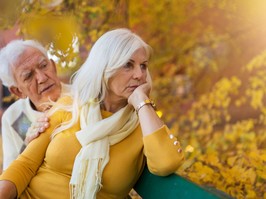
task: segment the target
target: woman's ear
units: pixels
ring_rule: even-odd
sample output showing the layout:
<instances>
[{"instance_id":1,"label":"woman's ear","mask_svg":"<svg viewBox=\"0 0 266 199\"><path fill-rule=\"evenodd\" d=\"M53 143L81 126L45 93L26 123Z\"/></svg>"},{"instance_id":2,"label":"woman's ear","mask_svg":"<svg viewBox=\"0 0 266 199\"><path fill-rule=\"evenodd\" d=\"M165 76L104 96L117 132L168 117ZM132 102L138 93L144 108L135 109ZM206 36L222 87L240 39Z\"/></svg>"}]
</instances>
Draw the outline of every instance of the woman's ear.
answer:
<instances>
[{"instance_id":1,"label":"woman's ear","mask_svg":"<svg viewBox=\"0 0 266 199\"><path fill-rule=\"evenodd\" d=\"M19 88L14 86L10 86L12 87L9 87L9 91L18 97L23 99L27 97L27 96L23 94Z\"/></svg>"}]
</instances>

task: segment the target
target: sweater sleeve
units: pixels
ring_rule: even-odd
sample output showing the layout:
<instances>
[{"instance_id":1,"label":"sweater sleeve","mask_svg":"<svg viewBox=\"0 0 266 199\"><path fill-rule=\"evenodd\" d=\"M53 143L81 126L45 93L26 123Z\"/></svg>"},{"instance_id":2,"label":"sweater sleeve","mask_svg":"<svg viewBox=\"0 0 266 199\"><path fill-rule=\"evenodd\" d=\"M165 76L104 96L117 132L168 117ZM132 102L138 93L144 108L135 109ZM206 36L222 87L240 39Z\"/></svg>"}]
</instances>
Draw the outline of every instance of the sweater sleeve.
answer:
<instances>
[{"instance_id":1,"label":"sweater sleeve","mask_svg":"<svg viewBox=\"0 0 266 199\"><path fill-rule=\"evenodd\" d=\"M35 139L30 143L19 157L14 161L12 163L3 173L0 177L0 180L6 180L10 181L14 183L17 189L18 197L23 192L31 180L35 175L38 169L41 165L45 157L46 150L50 142L52 132L58 125L62 123L63 113L59 111L55 113L50 117L50 127L43 133L39 137Z\"/></svg>"},{"instance_id":2,"label":"sweater sleeve","mask_svg":"<svg viewBox=\"0 0 266 199\"><path fill-rule=\"evenodd\" d=\"M147 164L150 171L152 173L156 175L165 176L175 172L182 162L184 158L184 155L181 147L179 142L175 136L173 136L167 126L163 125L162 127L153 133L147 136L143 137L144 147L144 153L147 158Z\"/></svg>"}]
</instances>

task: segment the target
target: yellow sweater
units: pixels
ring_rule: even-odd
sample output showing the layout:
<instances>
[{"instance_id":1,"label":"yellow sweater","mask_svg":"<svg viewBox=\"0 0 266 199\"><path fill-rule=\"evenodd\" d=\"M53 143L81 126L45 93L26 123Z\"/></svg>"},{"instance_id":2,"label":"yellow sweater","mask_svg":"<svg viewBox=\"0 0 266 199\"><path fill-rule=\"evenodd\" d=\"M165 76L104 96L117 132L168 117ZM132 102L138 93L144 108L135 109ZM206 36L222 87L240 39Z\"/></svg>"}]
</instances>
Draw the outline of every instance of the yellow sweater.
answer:
<instances>
[{"instance_id":1,"label":"yellow sweater","mask_svg":"<svg viewBox=\"0 0 266 199\"><path fill-rule=\"evenodd\" d=\"M21 155L10 166L0 177L0 180L7 180L12 181L16 185L19 197L22 199L26 198L31 199L70 199L69 186L74 160L81 147L74 133L81 129L79 123L57 135L51 141L51 134L54 128L61 123L70 119L70 114L66 112L56 112L50 119L50 127L36 139L32 141ZM159 129L151 135L143 137L140 126L139 125L132 134L120 142L110 147L110 160L104 170L102 178L103 185L102 189L98 192L97 198L102 199L125 198L138 179L147 160L148 167L151 172L158 175L167 175L176 171L183 158L183 153L178 152L179 146L173 144L176 138L170 139L169 134L169 129L165 126ZM109 117L112 113L102 111L103 118Z\"/></svg>"}]
</instances>

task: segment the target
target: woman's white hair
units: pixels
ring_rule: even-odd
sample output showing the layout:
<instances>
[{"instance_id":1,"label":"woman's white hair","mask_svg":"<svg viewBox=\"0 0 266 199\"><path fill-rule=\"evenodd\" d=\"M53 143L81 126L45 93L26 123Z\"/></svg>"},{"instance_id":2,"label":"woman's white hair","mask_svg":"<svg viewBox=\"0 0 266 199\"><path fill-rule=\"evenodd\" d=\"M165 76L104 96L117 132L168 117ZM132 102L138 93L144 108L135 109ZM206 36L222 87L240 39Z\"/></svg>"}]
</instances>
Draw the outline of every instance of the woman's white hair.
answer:
<instances>
[{"instance_id":1,"label":"woman's white hair","mask_svg":"<svg viewBox=\"0 0 266 199\"><path fill-rule=\"evenodd\" d=\"M1 49L0 54L0 78L5 86L9 87L16 84L14 77L12 73L12 67L18 60L20 56L29 47L34 48L39 50L47 57L48 57L46 49L39 43L37 41L31 40L14 40L9 43L3 48Z\"/></svg>"},{"instance_id":2,"label":"woman's white hair","mask_svg":"<svg viewBox=\"0 0 266 199\"><path fill-rule=\"evenodd\" d=\"M55 134L59 133L60 131L72 126L78 121L80 107L91 102L96 103L100 103L104 98L106 94L107 89L108 81L117 70L122 67L128 62L135 51L141 48L145 49L148 56L150 58L152 50L151 47L147 44L137 35L127 29L116 29L107 32L100 37L96 42L92 48L86 60L79 70L75 73L72 79L73 83L71 88L71 92L73 97L73 101L72 108L68 109L72 111L72 118L69 124L61 128L57 129Z\"/></svg>"},{"instance_id":3,"label":"woman's white hair","mask_svg":"<svg viewBox=\"0 0 266 199\"><path fill-rule=\"evenodd\" d=\"M117 69L123 66L128 62L135 51L140 48L144 48L146 51L149 57L151 53L151 47L145 43L141 38L127 29L117 29L108 32L101 36L94 45L91 50L87 59L83 65L75 75L73 79L73 83L72 90L74 95L79 101L79 105L82 106L90 100L98 99L100 102L104 99L106 92L106 88L109 78L115 73Z\"/></svg>"}]
</instances>

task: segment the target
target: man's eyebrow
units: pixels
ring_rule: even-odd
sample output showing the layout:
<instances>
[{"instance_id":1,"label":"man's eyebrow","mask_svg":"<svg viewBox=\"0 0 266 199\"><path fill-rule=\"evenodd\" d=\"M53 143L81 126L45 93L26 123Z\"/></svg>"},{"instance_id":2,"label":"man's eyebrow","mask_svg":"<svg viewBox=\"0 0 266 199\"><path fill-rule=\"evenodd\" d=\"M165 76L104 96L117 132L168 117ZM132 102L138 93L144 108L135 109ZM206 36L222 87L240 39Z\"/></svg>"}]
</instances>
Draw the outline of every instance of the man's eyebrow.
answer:
<instances>
[{"instance_id":1,"label":"man's eyebrow","mask_svg":"<svg viewBox=\"0 0 266 199\"><path fill-rule=\"evenodd\" d=\"M23 77L31 72L30 70L24 70L20 73L19 77L22 77L23 79Z\"/></svg>"},{"instance_id":2,"label":"man's eyebrow","mask_svg":"<svg viewBox=\"0 0 266 199\"><path fill-rule=\"evenodd\" d=\"M38 61L39 64L44 61L48 61L48 60L45 56L41 56Z\"/></svg>"}]
</instances>

